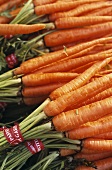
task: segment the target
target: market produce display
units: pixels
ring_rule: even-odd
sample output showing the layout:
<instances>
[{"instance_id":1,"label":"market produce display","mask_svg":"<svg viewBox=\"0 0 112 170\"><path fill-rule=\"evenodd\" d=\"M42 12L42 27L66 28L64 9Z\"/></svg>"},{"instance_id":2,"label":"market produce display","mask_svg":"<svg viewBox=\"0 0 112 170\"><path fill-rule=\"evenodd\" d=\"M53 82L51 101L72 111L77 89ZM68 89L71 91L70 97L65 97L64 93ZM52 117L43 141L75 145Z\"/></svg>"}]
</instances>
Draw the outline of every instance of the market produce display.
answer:
<instances>
[{"instance_id":1,"label":"market produce display","mask_svg":"<svg viewBox=\"0 0 112 170\"><path fill-rule=\"evenodd\" d=\"M0 170L84 170L112 170L112 81L112 0L19 0L0 0Z\"/></svg>"}]
</instances>

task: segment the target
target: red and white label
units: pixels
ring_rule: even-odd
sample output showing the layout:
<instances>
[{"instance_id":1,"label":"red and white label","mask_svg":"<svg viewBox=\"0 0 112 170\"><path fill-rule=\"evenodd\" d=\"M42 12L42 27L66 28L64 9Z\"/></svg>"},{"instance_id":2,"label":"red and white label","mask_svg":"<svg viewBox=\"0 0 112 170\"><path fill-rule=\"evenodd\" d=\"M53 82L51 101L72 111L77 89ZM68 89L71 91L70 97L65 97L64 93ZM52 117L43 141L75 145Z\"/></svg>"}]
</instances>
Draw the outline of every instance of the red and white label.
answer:
<instances>
[{"instance_id":1,"label":"red and white label","mask_svg":"<svg viewBox=\"0 0 112 170\"><path fill-rule=\"evenodd\" d=\"M29 151L33 154L35 154L39 152L44 149L44 146L41 140L37 139L33 139L35 140L32 140L25 142L25 144Z\"/></svg>"},{"instance_id":2,"label":"red and white label","mask_svg":"<svg viewBox=\"0 0 112 170\"><path fill-rule=\"evenodd\" d=\"M19 125L18 124L14 125L14 126L10 128L6 128L6 127L3 129L5 138L6 138L9 143L14 146L15 145L16 145L24 141L24 137L23 139L21 132L20 131Z\"/></svg>"}]
</instances>

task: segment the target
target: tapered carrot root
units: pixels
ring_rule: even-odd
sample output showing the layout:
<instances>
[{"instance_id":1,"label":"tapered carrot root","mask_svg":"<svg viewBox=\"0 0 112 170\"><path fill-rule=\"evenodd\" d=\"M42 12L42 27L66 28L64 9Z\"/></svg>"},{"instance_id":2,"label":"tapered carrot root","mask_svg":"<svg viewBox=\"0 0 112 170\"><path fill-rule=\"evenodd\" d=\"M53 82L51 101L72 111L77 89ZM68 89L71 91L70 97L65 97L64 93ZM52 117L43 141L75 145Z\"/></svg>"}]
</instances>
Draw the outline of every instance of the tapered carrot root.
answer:
<instances>
[{"instance_id":1,"label":"tapered carrot root","mask_svg":"<svg viewBox=\"0 0 112 170\"><path fill-rule=\"evenodd\" d=\"M103 139L111 140L112 138L112 131L106 133L104 133L94 136L94 138Z\"/></svg>"},{"instance_id":2,"label":"tapered carrot root","mask_svg":"<svg viewBox=\"0 0 112 170\"><path fill-rule=\"evenodd\" d=\"M55 52L51 52L50 54L46 54L42 56L44 57L36 57L27 61L23 62L20 66L21 67L16 68L13 72L14 75L23 74L31 73L32 72L40 67L44 66L48 64L52 63L65 58L66 56L66 58L73 54L79 53L81 51L86 50L86 49L94 46L95 45L102 43L106 43L111 40L112 40L112 37L105 37L107 38L103 38L96 40L95 40L81 44L77 45L78 46L73 46L66 49L66 54L64 50L60 50Z\"/></svg>"},{"instance_id":3,"label":"tapered carrot root","mask_svg":"<svg viewBox=\"0 0 112 170\"><path fill-rule=\"evenodd\" d=\"M75 90L81 87L87 83L100 69L104 67L111 61L112 61L112 58L108 58L100 62L98 62L94 64L89 68L86 70L81 74L77 77L66 84L61 88L61 87L52 92L50 96L51 97L55 96L55 98L52 98L53 100L61 96L62 95L63 95L70 92L70 91Z\"/></svg>"},{"instance_id":4,"label":"tapered carrot root","mask_svg":"<svg viewBox=\"0 0 112 170\"><path fill-rule=\"evenodd\" d=\"M63 82L67 82L73 79L79 75L76 73L64 73L58 72L60 73L51 73L37 74L39 73L35 74L37 73L27 75L22 77L22 81L23 85L28 87L28 86L32 87L34 86L45 85L53 83L55 83L59 82L59 83Z\"/></svg>"},{"instance_id":5,"label":"tapered carrot root","mask_svg":"<svg viewBox=\"0 0 112 170\"><path fill-rule=\"evenodd\" d=\"M85 159L89 161L97 161L105 158L110 157L112 156L112 152L102 152L100 153L88 154L78 153L73 157L76 158L81 158Z\"/></svg>"},{"instance_id":6,"label":"tapered carrot root","mask_svg":"<svg viewBox=\"0 0 112 170\"><path fill-rule=\"evenodd\" d=\"M65 11L70 10L78 6L79 5L85 4L86 3L90 3L90 1L88 0L79 0L81 1L76 1L62 2L57 2L52 4L48 4L35 7L35 13L38 15L50 14L56 12L60 12L61 10L61 12ZM107 2L106 5L109 5Z\"/></svg>"},{"instance_id":7,"label":"tapered carrot root","mask_svg":"<svg viewBox=\"0 0 112 170\"><path fill-rule=\"evenodd\" d=\"M78 7L71 10L69 8L69 11L61 12L59 12L55 13L55 12L49 16L50 21L54 21L59 18L66 17L81 16L82 16L87 13L96 9L98 9L111 6L112 4L109 2L94 2L96 3L92 2L94 3L90 2L92 3L89 2L89 4L85 3L87 4L83 4L79 6Z\"/></svg>"},{"instance_id":8,"label":"tapered carrot root","mask_svg":"<svg viewBox=\"0 0 112 170\"><path fill-rule=\"evenodd\" d=\"M40 96L47 95L48 95L54 90L59 87L64 85L66 83L62 82L64 83L58 83L43 85L35 87L27 87L23 88L22 93L23 96L26 97L36 97L36 98Z\"/></svg>"},{"instance_id":9,"label":"tapered carrot root","mask_svg":"<svg viewBox=\"0 0 112 170\"><path fill-rule=\"evenodd\" d=\"M92 13L89 14L89 13L85 16L107 16L111 13L112 15L112 7L111 6L109 7L101 8L101 9L97 11L93 11ZM110 16L111 16L111 15L110 14Z\"/></svg>"},{"instance_id":10,"label":"tapered carrot root","mask_svg":"<svg viewBox=\"0 0 112 170\"><path fill-rule=\"evenodd\" d=\"M58 0L45 0L37 1L39 0L34 0L33 2L35 6L44 5L53 3L57 1Z\"/></svg>"},{"instance_id":11,"label":"tapered carrot root","mask_svg":"<svg viewBox=\"0 0 112 170\"><path fill-rule=\"evenodd\" d=\"M111 131L109 130L112 129L112 114L110 114L108 115L105 117L104 117L92 122L88 122L85 124L84 124L80 127L67 132L67 136L72 139L81 139L94 136L100 134L107 132Z\"/></svg>"},{"instance_id":12,"label":"tapered carrot root","mask_svg":"<svg viewBox=\"0 0 112 170\"><path fill-rule=\"evenodd\" d=\"M110 89L107 89L93 97L89 99L82 103L80 103L75 107L78 108L76 107L80 107L84 105L85 105L98 101L106 98L112 96L112 88L108 88Z\"/></svg>"},{"instance_id":13,"label":"tapered carrot root","mask_svg":"<svg viewBox=\"0 0 112 170\"><path fill-rule=\"evenodd\" d=\"M41 72L39 73L45 73L60 72L66 72L71 70L75 68L77 68L84 65L89 63L92 62L99 60L103 60L103 59L111 57L111 55L112 49L109 49L111 50L101 52L94 54L86 55L82 57L78 57L78 54L73 54L75 55L70 56L69 59L63 60L57 61L59 62L52 63L52 64L42 68L38 69L37 72L37 73ZM89 51L91 49L86 49L85 52ZM79 54L80 56L81 54L81 53Z\"/></svg>"},{"instance_id":14,"label":"tapered carrot root","mask_svg":"<svg viewBox=\"0 0 112 170\"><path fill-rule=\"evenodd\" d=\"M0 35L10 35L23 34L27 34L32 33L43 29L47 26L44 24L37 24L31 25L17 24L0 24Z\"/></svg>"},{"instance_id":15,"label":"tapered carrot root","mask_svg":"<svg viewBox=\"0 0 112 170\"><path fill-rule=\"evenodd\" d=\"M93 16L89 17L83 16L85 17L81 16L83 17L70 17L60 18L55 21L56 28L60 29L64 29L67 28L65 29L71 28L83 26L85 26L97 24L105 22L112 21L112 17L110 16L99 16L97 17Z\"/></svg>"},{"instance_id":16,"label":"tapered carrot root","mask_svg":"<svg viewBox=\"0 0 112 170\"><path fill-rule=\"evenodd\" d=\"M70 43L78 41L89 38L90 37L94 39L97 38L104 36L110 33L112 28L112 22L108 22L106 23L96 24L96 25L88 27L80 28L65 29L56 31L49 34L44 37L44 39L46 46L51 47L59 45L65 45L66 43Z\"/></svg>"},{"instance_id":17,"label":"tapered carrot root","mask_svg":"<svg viewBox=\"0 0 112 170\"><path fill-rule=\"evenodd\" d=\"M84 139L83 142L83 147L90 149L104 151L112 151L112 140L97 139L93 138L86 138L88 139Z\"/></svg>"},{"instance_id":18,"label":"tapered carrot root","mask_svg":"<svg viewBox=\"0 0 112 170\"><path fill-rule=\"evenodd\" d=\"M94 121L106 115L106 114L110 114L111 112L111 107L112 97L108 98L107 98L103 100L93 103L89 105L83 106L77 109L66 111L68 112L63 112L52 118L54 119L52 120L54 125L56 129L56 130L61 131L67 131L77 128L81 125L85 123Z\"/></svg>"},{"instance_id":19,"label":"tapered carrot root","mask_svg":"<svg viewBox=\"0 0 112 170\"><path fill-rule=\"evenodd\" d=\"M112 168L112 157L107 157L109 158L102 159L94 162L94 163L96 166L98 170L111 170ZM93 170L93 168L91 167L84 166L80 166L75 169L76 170Z\"/></svg>"}]
</instances>

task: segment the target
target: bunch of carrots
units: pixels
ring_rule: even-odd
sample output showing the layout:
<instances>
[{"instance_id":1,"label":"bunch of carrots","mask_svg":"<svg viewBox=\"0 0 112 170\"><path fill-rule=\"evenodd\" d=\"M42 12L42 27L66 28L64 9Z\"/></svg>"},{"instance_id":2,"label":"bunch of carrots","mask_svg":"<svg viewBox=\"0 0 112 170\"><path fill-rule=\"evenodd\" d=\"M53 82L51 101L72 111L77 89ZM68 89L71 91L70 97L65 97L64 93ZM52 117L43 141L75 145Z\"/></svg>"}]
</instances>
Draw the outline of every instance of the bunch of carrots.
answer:
<instances>
[{"instance_id":1,"label":"bunch of carrots","mask_svg":"<svg viewBox=\"0 0 112 170\"><path fill-rule=\"evenodd\" d=\"M0 51L1 57L0 62L0 69L2 63L10 62L10 68L2 70L0 77L0 106L3 113L10 103L24 103L24 105L29 107L35 106L32 111L16 121L22 138L21 143L11 144L6 137L6 131L12 131L14 126L14 121L7 124L3 123L1 118L0 143L0 156L7 150L0 164L1 170L8 168L12 169L16 168L22 170L22 169L29 170L37 169L42 170L62 169L79 170L87 169L110 170L112 169L112 94L112 6L112 2L108 0L44 0L14 1L0 0L0 23L1 47ZM31 147L35 147L33 142L38 139L43 147L35 154L32 154L32 151L27 149L25 143L30 142ZM25 162L33 159L33 163L29 167L25 166ZM46 158L40 154L46 153L47 148ZM50 49L46 54L44 49ZM15 65L11 64L11 62L15 62ZM4 68L7 66L4 63ZM69 158L71 161L67 162Z\"/></svg>"}]
</instances>

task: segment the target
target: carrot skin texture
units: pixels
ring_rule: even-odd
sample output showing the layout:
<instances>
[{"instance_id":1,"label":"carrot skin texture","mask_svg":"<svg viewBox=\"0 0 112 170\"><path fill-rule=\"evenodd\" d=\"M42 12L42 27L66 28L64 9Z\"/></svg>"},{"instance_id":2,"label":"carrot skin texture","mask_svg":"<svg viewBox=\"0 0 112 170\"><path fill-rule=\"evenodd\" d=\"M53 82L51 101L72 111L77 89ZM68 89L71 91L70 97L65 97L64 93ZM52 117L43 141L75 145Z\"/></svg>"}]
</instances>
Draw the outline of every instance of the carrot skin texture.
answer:
<instances>
[{"instance_id":1,"label":"carrot skin texture","mask_svg":"<svg viewBox=\"0 0 112 170\"><path fill-rule=\"evenodd\" d=\"M58 0L45 0L37 1L39 0L34 0L33 2L35 6L44 5L53 3L57 1Z\"/></svg>"},{"instance_id":2,"label":"carrot skin texture","mask_svg":"<svg viewBox=\"0 0 112 170\"><path fill-rule=\"evenodd\" d=\"M78 27L92 25L101 23L106 22L112 21L112 17L110 16L99 16L97 17L93 16L89 17L83 16L85 17L81 16L83 17L79 16L81 17L66 17L60 18L55 21L56 28L61 29L66 29Z\"/></svg>"},{"instance_id":3,"label":"carrot skin texture","mask_svg":"<svg viewBox=\"0 0 112 170\"><path fill-rule=\"evenodd\" d=\"M68 11L62 12L55 12L52 14L50 14L49 19L50 21L54 21L59 18L67 17L82 16L86 15L86 13L88 13L96 9L98 9L98 10L103 8L104 6L104 8L112 6L111 5L111 3L109 2L92 2L94 3L89 3L83 4L75 8Z\"/></svg>"},{"instance_id":4,"label":"carrot skin texture","mask_svg":"<svg viewBox=\"0 0 112 170\"><path fill-rule=\"evenodd\" d=\"M86 49L87 48L89 48L100 43L105 43L111 40L112 40L112 37L107 37L109 38L105 37L107 38L103 38L96 40L92 40L94 41L87 42L82 45L83 44L79 44L79 45L67 48L66 53L67 51L68 56L66 54L63 50L55 51L57 52L51 52L50 54L46 54L42 56L44 57L36 57L27 61L26 61L19 66L21 67L16 68L14 71L14 75L25 74L30 73L39 68L39 67L46 66L44 65L49 64L57 61L66 57L66 58L70 56L71 55L79 52Z\"/></svg>"},{"instance_id":5,"label":"carrot skin texture","mask_svg":"<svg viewBox=\"0 0 112 170\"><path fill-rule=\"evenodd\" d=\"M26 75L22 77L22 83L24 86L31 87L42 85L46 85L48 84L60 82L60 83L63 82L67 82L73 79L79 75L76 73L64 73L58 72L60 73L46 73L42 74L34 73Z\"/></svg>"},{"instance_id":6,"label":"carrot skin texture","mask_svg":"<svg viewBox=\"0 0 112 170\"><path fill-rule=\"evenodd\" d=\"M44 37L44 41L46 45L46 46L51 47L61 45L63 45L67 43L70 43L85 39L89 38L90 37L92 38L93 36L93 39L101 37L106 35L110 33L112 29L112 22L106 22L108 23L103 23L95 25L88 27L78 28L74 28L62 30L58 30L49 34Z\"/></svg>"},{"instance_id":7,"label":"carrot skin texture","mask_svg":"<svg viewBox=\"0 0 112 170\"><path fill-rule=\"evenodd\" d=\"M61 88L61 87L52 92L50 96L53 100L61 96L62 95L63 95L70 92L71 91L75 90L81 87L87 83L100 69L101 71L101 68L105 67L112 59L112 58L108 58L100 62L97 62L90 67L81 74L74 79L70 81Z\"/></svg>"},{"instance_id":8,"label":"carrot skin texture","mask_svg":"<svg viewBox=\"0 0 112 170\"><path fill-rule=\"evenodd\" d=\"M23 34L27 34L35 32L45 28L45 24L36 24L32 25L18 24L0 24L0 35L10 35Z\"/></svg>"},{"instance_id":9,"label":"carrot skin texture","mask_svg":"<svg viewBox=\"0 0 112 170\"><path fill-rule=\"evenodd\" d=\"M91 2L88 0L79 0L81 1L77 1L63 2L58 2L50 4L43 5L35 7L35 11L36 15L50 14L56 12L61 12L65 11L70 10L78 6L79 5ZM106 3L107 6L110 4Z\"/></svg>"},{"instance_id":10,"label":"carrot skin texture","mask_svg":"<svg viewBox=\"0 0 112 170\"><path fill-rule=\"evenodd\" d=\"M36 87L24 87L22 90L22 96L27 97L36 97L37 99L37 97L45 95L49 95L52 91L61 86L63 86L64 82L62 83L56 83L52 84L54 83L51 84L38 86Z\"/></svg>"},{"instance_id":11,"label":"carrot skin texture","mask_svg":"<svg viewBox=\"0 0 112 170\"><path fill-rule=\"evenodd\" d=\"M107 50L109 51L105 50L105 51L94 54L87 55L80 57L79 56L83 54L81 53L87 53L85 52L90 51L90 49L85 49L87 50L84 50L81 52L77 54L72 55L67 59L58 61L47 66L43 68L38 69L37 72L39 73L43 73L47 72L45 73L60 72L67 72L71 70L72 69L80 67L78 66L84 66L82 65L87 64L91 62L99 60L103 60L103 59L111 57L112 49Z\"/></svg>"},{"instance_id":12,"label":"carrot skin texture","mask_svg":"<svg viewBox=\"0 0 112 170\"><path fill-rule=\"evenodd\" d=\"M61 156L65 156L72 155L76 153L75 150L70 149L66 149L62 148L60 150L60 154Z\"/></svg>"},{"instance_id":13,"label":"carrot skin texture","mask_svg":"<svg viewBox=\"0 0 112 170\"><path fill-rule=\"evenodd\" d=\"M94 138L103 139L111 140L112 138L112 131L109 132L100 134L96 136L94 136Z\"/></svg>"},{"instance_id":14,"label":"carrot skin texture","mask_svg":"<svg viewBox=\"0 0 112 170\"><path fill-rule=\"evenodd\" d=\"M103 151L112 151L112 140L99 139L91 138L87 138L83 140L83 147L90 149L98 150Z\"/></svg>"},{"instance_id":15,"label":"carrot skin texture","mask_svg":"<svg viewBox=\"0 0 112 170\"><path fill-rule=\"evenodd\" d=\"M103 100L93 103L89 105L83 106L77 109L66 111L68 112L63 112L59 114L56 116L54 116L52 120L54 125L55 129L59 131L69 131L76 128L80 127L81 125L85 123L94 121L106 115L111 113L111 109L112 97L108 98L107 98ZM105 107L104 105L105 103Z\"/></svg>"},{"instance_id":16,"label":"carrot skin texture","mask_svg":"<svg viewBox=\"0 0 112 170\"><path fill-rule=\"evenodd\" d=\"M78 154L74 155L75 160L77 158L83 158L89 161L97 161L105 158L110 157L112 156L112 152L104 152L98 153L88 154L84 154L80 152L81 153L76 153Z\"/></svg>"},{"instance_id":17,"label":"carrot skin texture","mask_svg":"<svg viewBox=\"0 0 112 170\"><path fill-rule=\"evenodd\" d=\"M94 135L99 135L103 133L111 131L109 130L112 129L112 114L107 115L105 118L105 116L102 118L92 122L88 122L85 124L84 124L80 127L76 129L72 129L72 130L67 132L68 137L71 139L81 139L96 136Z\"/></svg>"},{"instance_id":18,"label":"carrot skin texture","mask_svg":"<svg viewBox=\"0 0 112 170\"><path fill-rule=\"evenodd\" d=\"M80 87L80 88L70 92L62 96L61 96L55 100L50 102L44 109L45 113L49 116L53 116L57 115L65 110L72 105L72 106L76 105L80 102L82 102L88 99L89 98L94 96L110 87L112 87L111 78L112 80L112 74L109 74L97 79L93 82L87 83L89 84L82 86L84 87ZM50 98L52 99L51 96Z\"/></svg>"}]
</instances>

